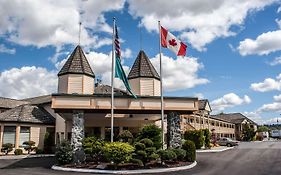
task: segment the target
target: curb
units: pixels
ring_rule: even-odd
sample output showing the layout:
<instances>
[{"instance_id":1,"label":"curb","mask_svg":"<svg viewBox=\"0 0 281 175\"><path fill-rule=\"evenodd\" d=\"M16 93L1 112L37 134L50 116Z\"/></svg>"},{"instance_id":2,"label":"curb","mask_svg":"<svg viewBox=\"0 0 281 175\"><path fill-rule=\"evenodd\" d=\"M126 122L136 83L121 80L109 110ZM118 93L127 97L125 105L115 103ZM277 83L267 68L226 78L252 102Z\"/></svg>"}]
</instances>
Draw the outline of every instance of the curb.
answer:
<instances>
[{"instance_id":1,"label":"curb","mask_svg":"<svg viewBox=\"0 0 281 175\"><path fill-rule=\"evenodd\" d=\"M4 156L0 156L0 160L7 160L11 159L15 160L18 159L33 158L48 157L52 157L56 155L53 154L42 154L37 155L16 155Z\"/></svg>"},{"instance_id":2,"label":"curb","mask_svg":"<svg viewBox=\"0 0 281 175\"><path fill-rule=\"evenodd\" d=\"M90 169L72 168L66 168L54 165L52 167L53 170L63 171L72 172L76 172L91 173L108 174L139 174L156 173L160 173L178 171L190 169L196 166L197 164L197 162L195 160L192 164L185 166L169 168L148 169L140 170L108 170Z\"/></svg>"},{"instance_id":3,"label":"curb","mask_svg":"<svg viewBox=\"0 0 281 175\"><path fill-rule=\"evenodd\" d=\"M196 150L196 153L214 153L221 152L233 149L235 147L227 147L227 148L215 150Z\"/></svg>"}]
</instances>

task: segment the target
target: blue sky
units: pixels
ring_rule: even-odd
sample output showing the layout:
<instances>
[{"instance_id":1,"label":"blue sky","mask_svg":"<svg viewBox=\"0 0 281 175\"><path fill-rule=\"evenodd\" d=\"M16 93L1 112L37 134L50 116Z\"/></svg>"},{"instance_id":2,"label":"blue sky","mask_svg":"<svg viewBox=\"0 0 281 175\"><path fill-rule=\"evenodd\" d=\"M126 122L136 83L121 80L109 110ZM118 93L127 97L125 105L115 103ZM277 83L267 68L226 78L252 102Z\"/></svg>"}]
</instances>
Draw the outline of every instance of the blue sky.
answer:
<instances>
[{"instance_id":1,"label":"blue sky","mask_svg":"<svg viewBox=\"0 0 281 175\"><path fill-rule=\"evenodd\" d=\"M175 0L172 5L169 1L156 0L152 2L148 0L106 0L102 1L92 0L63 0L59 2L51 1L35 1L28 0L18 1L0 1L0 96L15 98L23 98L56 92L57 86L57 73L65 61L68 55L78 43L79 22L82 21L81 43L95 74L106 84L110 83L112 17L116 17L121 43L123 66L127 73L132 65L141 47L149 57L154 65L158 68L158 56L159 34L157 28L157 21L160 20L162 25L188 45L186 58L178 58L167 49L163 49L164 89L165 95L172 96L195 96L209 99L214 113L223 112L241 112L259 123L275 123L281 112L281 23L281 0L251 0L247 1L223 0L212 2L205 0ZM120 82L116 86L122 86Z\"/></svg>"}]
</instances>

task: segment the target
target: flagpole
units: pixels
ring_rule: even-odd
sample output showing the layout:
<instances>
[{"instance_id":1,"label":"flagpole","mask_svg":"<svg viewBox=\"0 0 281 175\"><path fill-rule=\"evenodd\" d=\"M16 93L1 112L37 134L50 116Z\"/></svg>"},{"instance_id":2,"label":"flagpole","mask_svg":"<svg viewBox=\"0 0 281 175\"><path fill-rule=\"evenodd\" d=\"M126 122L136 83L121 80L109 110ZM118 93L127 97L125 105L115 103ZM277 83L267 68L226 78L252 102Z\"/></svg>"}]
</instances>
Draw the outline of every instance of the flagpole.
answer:
<instances>
[{"instance_id":1,"label":"flagpole","mask_svg":"<svg viewBox=\"0 0 281 175\"><path fill-rule=\"evenodd\" d=\"M113 27L112 44L112 67L111 84L111 142L113 142L114 130L113 132L114 128L114 126L113 128L114 124L114 85L115 69L115 48L114 44L115 36L115 17L113 17Z\"/></svg>"},{"instance_id":2,"label":"flagpole","mask_svg":"<svg viewBox=\"0 0 281 175\"><path fill-rule=\"evenodd\" d=\"M159 50L160 66L160 81L161 97L161 123L162 135L161 139L162 137L162 149L164 149L165 140L164 127L164 111L163 106L164 108L163 103L163 87L162 82L163 78L162 69L162 58L161 54L162 56L161 41L161 26L160 21L158 21L159 33Z\"/></svg>"}]
</instances>

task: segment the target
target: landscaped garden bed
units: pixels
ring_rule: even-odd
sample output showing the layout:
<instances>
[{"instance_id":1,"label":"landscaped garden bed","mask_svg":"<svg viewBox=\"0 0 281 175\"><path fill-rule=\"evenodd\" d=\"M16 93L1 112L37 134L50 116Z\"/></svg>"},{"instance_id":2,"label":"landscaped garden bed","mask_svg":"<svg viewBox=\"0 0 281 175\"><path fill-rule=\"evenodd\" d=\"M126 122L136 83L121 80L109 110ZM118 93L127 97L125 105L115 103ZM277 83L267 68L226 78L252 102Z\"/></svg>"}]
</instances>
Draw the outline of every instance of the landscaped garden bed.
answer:
<instances>
[{"instance_id":1,"label":"landscaped garden bed","mask_svg":"<svg viewBox=\"0 0 281 175\"><path fill-rule=\"evenodd\" d=\"M154 125L145 125L140 131L134 139L133 136L128 130L121 132L118 137L119 141L117 142L108 142L92 137L85 138L82 143L85 154L85 159L80 163L74 162L75 158L73 149L70 143L66 141L61 143L58 147L56 152L56 156L59 166L64 168L108 170L143 170L147 169L170 168L186 166L190 165L195 161L196 155L196 148L194 142L189 140L184 141L181 147L175 148L162 149L161 136L161 129Z\"/></svg>"}]
</instances>

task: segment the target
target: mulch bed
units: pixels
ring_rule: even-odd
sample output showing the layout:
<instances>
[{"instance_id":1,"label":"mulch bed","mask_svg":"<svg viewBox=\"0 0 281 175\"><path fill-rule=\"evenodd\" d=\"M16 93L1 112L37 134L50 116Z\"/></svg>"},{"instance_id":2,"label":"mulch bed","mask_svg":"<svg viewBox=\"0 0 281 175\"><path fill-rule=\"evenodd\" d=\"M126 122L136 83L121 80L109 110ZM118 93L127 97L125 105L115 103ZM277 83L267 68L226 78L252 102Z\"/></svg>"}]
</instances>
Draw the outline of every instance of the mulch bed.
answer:
<instances>
[{"instance_id":1,"label":"mulch bed","mask_svg":"<svg viewBox=\"0 0 281 175\"><path fill-rule=\"evenodd\" d=\"M102 163L98 164L93 162L90 162L78 165L72 164L71 164L64 165L64 167L69 168L73 168L92 169L96 169L113 170L132 170L143 169L147 169L166 168L170 168L175 167L186 166L192 164L192 162L173 161L169 162L165 162L165 164L161 164L160 162L152 162L147 164L146 167L140 166L136 164L131 163L127 163L120 165L118 165L117 169L115 169L114 165L113 165L109 163ZM100 167L104 167L102 168L98 168ZM98 166L99 164L99 167Z\"/></svg>"}]
</instances>

